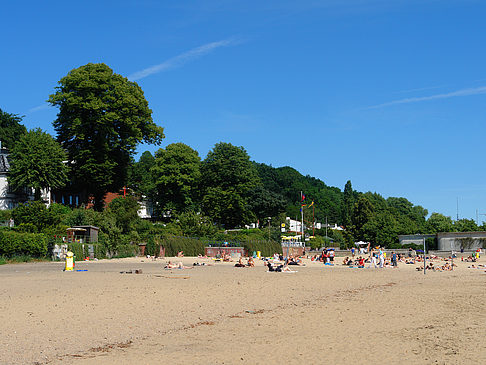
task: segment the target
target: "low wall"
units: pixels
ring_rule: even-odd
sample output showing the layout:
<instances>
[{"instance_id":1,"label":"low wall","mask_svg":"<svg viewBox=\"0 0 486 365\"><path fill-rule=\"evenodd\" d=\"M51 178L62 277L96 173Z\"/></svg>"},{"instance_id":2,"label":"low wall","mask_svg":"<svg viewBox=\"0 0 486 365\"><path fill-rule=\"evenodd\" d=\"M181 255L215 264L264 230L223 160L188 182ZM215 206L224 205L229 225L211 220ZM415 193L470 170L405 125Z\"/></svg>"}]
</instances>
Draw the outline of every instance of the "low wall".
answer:
<instances>
[{"instance_id":1,"label":"low wall","mask_svg":"<svg viewBox=\"0 0 486 365\"><path fill-rule=\"evenodd\" d=\"M205 255L209 257L211 257L222 256L223 254L232 255L238 254L243 257L247 255L246 251L244 247L205 247Z\"/></svg>"},{"instance_id":2,"label":"low wall","mask_svg":"<svg viewBox=\"0 0 486 365\"><path fill-rule=\"evenodd\" d=\"M297 247L289 247L282 245L283 257L292 256L296 257L305 255L304 249L305 248L301 246Z\"/></svg>"},{"instance_id":3,"label":"low wall","mask_svg":"<svg viewBox=\"0 0 486 365\"><path fill-rule=\"evenodd\" d=\"M437 233L438 245L438 250L445 251L449 250L460 251L461 249L468 250L475 250L479 248L486 248L486 232L455 232L451 233Z\"/></svg>"}]
</instances>

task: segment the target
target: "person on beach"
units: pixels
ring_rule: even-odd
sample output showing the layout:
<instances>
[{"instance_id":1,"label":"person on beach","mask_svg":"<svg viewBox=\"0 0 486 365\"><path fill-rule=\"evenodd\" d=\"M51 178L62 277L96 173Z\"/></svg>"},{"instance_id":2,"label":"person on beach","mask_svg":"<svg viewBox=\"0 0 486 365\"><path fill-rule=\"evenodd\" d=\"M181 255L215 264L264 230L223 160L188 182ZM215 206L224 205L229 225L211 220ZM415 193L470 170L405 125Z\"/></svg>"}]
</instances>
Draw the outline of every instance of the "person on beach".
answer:
<instances>
[{"instance_id":1,"label":"person on beach","mask_svg":"<svg viewBox=\"0 0 486 365\"><path fill-rule=\"evenodd\" d=\"M372 268L371 267L373 264L374 268L377 268L377 264L376 255L374 254L373 253L370 257L370 261L368 267L368 268Z\"/></svg>"},{"instance_id":2,"label":"person on beach","mask_svg":"<svg viewBox=\"0 0 486 365\"><path fill-rule=\"evenodd\" d=\"M383 268L384 266L384 253L382 249L381 248L380 246L379 253L379 264L380 268Z\"/></svg>"},{"instance_id":3,"label":"person on beach","mask_svg":"<svg viewBox=\"0 0 486 365\"><path fill-rule=\"evenodd\" d=\"M245 267L245 266L242 261L242 259L240 256L238 263L237 263L233 266L238 267Z\"/></svg>"},{"instance_id":4,"label":"person on beach","mask_svg":"<svg viewBox=\"0 0 486 365\"><path fill-rule=\"evenodd\" d=\"M395 268L397 268L397 254L394 252L392 252L391 263L392 261L392 266Z\"/></svg>"},{"instance_id":5,"label":"person on beach","mask_svg":"<svg viewBox=\"0 0 486 365\"><path fill-rule=\"evenodd\" d=\"M163 268L168 269L192 269L192 267L184 266L182 262L175 264L170 261L169 261L167 265Z\"/></svg>"}]
</instances>

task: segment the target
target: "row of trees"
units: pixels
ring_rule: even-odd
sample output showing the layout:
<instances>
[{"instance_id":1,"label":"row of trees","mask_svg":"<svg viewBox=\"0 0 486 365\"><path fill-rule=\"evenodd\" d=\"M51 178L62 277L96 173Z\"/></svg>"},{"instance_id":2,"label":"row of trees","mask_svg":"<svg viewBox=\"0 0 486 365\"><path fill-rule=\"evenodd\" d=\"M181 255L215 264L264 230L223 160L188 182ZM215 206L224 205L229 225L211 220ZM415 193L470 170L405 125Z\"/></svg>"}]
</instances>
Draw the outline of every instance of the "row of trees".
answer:
<instances>
[{"instance_id":1,"label":"row of trees","mask_svg":"<svg viewBox=\"0 0 486 365\"><path fill-rule=\"evenodd\" d=\"M58 86L47 101L60 110L53 125L57 134L55 139L40 129L28 130L22 125L20 116L0 111L0 140L11 151L9 183L14 188L34 187L37 200L42 189L67 187L75 191L83 191L94 198L94 209L103 212L103 198L108 191L117 191L125 185L138 197L145 196L154 202L156 215L168 217L175 223L187 221L193 225L183 224L186 235L214 236L220 228L236 228L252 222L268 223L267 218L271 217L270 236L277 234L279 225L286 217L300 218L300 191L307 195L306 204L313 202L312 209L304 207L304 219L309 227L316 220L334 222L347 228L344 234L333 232L333 238L341 243L363 240L384 244L395 242L398 234L472 230L480 228L471 220L454 221L438 213L433 213L427 220L428 212L423 207L414 205L406 199L391 197L387 199L376 193L363 193L353 190L351 182L347 182L343 191L311 176L304 176L291 167L274 167L261 163L252 162L244 148L221 142L216 145L203 160L194 149L182 143L175 143L159 149L154 155L145 151L138 161L134 160L135 149L140 142L159 145L164 137L163 129L153 121L151 111L139 85L114 72L105 64L87 64L71 71L59 81ZM125 234L144 231L138 224L127 228L130 221L138 222L131 209L123 226L115 226ZM105 223L105 229L110 231L110 225Z\"/></svg>"}]
</instances>

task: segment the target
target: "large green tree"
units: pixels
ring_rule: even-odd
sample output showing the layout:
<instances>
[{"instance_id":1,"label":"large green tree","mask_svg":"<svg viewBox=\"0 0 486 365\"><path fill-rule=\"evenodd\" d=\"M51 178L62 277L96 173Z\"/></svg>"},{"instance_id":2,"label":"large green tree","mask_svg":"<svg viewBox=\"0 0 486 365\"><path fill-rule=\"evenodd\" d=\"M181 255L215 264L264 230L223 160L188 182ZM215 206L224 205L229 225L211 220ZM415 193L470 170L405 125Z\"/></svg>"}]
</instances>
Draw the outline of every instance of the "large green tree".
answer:
<instances>
[{"instance_id":1,"label":"large green tree","mask_svg":"<svg viewBox=\"0 0 486 365\"><path fill-rule=\"evenodd\" d=\"M354 203L354 195L352 185L350 180L349 179L346 183L343 194L343 198L344 202L343 207L342 223L345 227L349 227L351 224L351 219Z\"/></svg>"},{"instance_id":2,"label":"large green tree","mask_svg":"<svg viewBox=\"0 0 486 365\"><path fill-rule=\"evenodd\" d=\"M250 191L259 185L260 181L258 177L254 166L250 161L249 156L243 147L238 147L231 144L222 142L217 144L208 154L202 163L201 170L202 179L201 184L204 194L202 202L202 208L205 214L212 218L216 222L223 225L227 228L233 228L247 223L256 218L250 208L249 201Z\"/></svg>"},{"instance_id":3,"label":"large green tree","mask_svg":"<svg viewBox=\"0 0 486 365\"><path fill-rule=\"evenodd\" d=\"M155 182L155 201L158 212L167 211L174 213L179 213L194 209L196 208L198 195L198 187L201 175L200 170L201 161L197 151L182 143L174 143L169 145L164 149L160 149L156 152L154 165L151 171Z\"/></svg>"},{"instance_id":4,"label":"large green tree","mask_svg":"<svg viewBox=\"0 0 486 365\"><path fill-rule=\"evenodd\" d=\"M10 155L10 168L8 178L8 182L14 189L18 189L27 187L35 190L35 200L41 200L41 189L56 188L60 188L64 186L68 180L68 168L64 161L67 159L67 155L58 143L48 134L39 129L35 129L28 132L20 137L20 139L14 146Z\"/></svg>"},{"instance_id":5,"label":"large green tree","mask_svg":"<svg viewBox=\"0 0 486 365\"><path fill-rule=\"evenodd\" d=\"M136 193L147 197L151 199L153 198L155 189L155 185L154 178L152 174L151 170L155 164L155 158L148 150L142 153L138 162L135 162L130 165L128 171L128 179L127 186L132 189Z\"/></svg>"},{"instance_id":6,"label":"large green tree","mask_svg":"<svg viewBox=\"0 0 486 365\"><path fill-rule=\"evenodd\" d=\"M446 216L440 213L434 212L430 216L427 221L429 228L430 226L429 230L433 233L444 232L450 232L454 231L454 225L452 220L450 216Z\"/></svg>"},{"instance_id":7,"label":"large green tree","mask_svg":"<svg viewBox=\"0 0 486 365\"><path fill-rule=\"evenodd\" d=\"M58 140L68 152L73 172L74 184L83 188L95 198L95 208L99 210L103 209L103 199L107 191L116 191L126 183L127 168L137 145L141 142L159 144L164 137L163 128L156 125L152 119L152 112L141 88L135 83L116 73L106 65L89 63L71 71L59 81L55 94L49 95L49 103L60 108L57 118L53 123Z\"/></svg>"},{"instance_id":8,"label":"large green tree","mask_svg":"<svg viewBox=\"0 0 486 365\"><path fill-rule=\"evenodd\" d=\"M25 126L21 124L22 117L18 115L5 112L0 109L0 139L2 146L8 149L12 149L15 143L19 140L21 136L27 132Z\"/></svg>"}]
</instances>

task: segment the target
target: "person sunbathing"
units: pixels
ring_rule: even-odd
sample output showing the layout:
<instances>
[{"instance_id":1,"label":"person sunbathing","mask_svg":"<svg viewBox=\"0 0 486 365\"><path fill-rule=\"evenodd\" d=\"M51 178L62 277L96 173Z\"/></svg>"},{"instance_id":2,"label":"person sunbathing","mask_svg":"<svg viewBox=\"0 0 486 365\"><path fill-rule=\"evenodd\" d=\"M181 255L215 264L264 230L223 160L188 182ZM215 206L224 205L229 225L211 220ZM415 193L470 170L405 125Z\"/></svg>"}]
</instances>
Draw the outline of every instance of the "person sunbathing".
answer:
<instances>
[{"instance_id":1,"label":"person sunbathing","mask_svg":"<svg viewBox=\"0 0 486 365\"><path fill-rule=\"evenodd\" d=\"M247 262L247 266L249 267L253 267L255 266L254 262L253 257L249 257Z\"/></svg>"},{"instance_id":2,"label":"person sunbathing","mask_svg":"<svg viewBox=\"0 0 486 365\"><path fill-rule=\"evenodd\" d=\"M169 261L167 265L163 268L168 269L192 269L192 267L186 266L184 266L182 262L175 264L170 261Z\"/></svg>"},{"instance_id":3,"label":"person sunbathing","mask_svg":"<svg viewBox=\"0 0 486 365\"><path fill-rule=\"evenodd\" d=\"M242 261L242 259L240 256L238 263L237 263L233 266L238 267L245 267L245 266Z\"/></svg>"}]
</instances>

